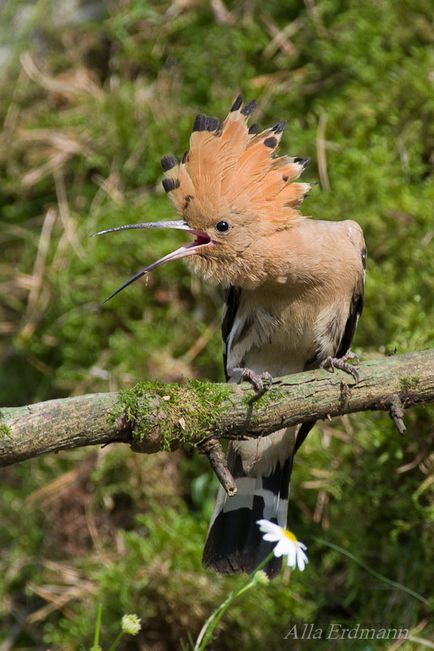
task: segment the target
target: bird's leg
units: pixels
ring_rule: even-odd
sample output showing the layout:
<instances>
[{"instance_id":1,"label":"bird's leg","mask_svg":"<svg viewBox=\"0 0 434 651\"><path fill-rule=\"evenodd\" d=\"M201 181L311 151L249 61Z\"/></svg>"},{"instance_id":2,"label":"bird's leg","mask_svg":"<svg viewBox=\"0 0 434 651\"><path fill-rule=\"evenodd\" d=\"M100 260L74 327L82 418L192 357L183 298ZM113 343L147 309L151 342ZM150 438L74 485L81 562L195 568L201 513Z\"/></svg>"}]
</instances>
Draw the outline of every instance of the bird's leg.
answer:
<instances>
[{"instance_id":1,"label":"bird's leg","mask_svg":"<svg viewBox=\"0 0 434 651\"><path fill-rule=\"evenodd\" d=\"M350 350L346 354L339 358L328 356L320 365L320 367L333 373L335 368L339 369L351 375L354 379L357 384L359 380L359 374L357 370L354 365L347 363L347 360L354 360L357 365L359 365L360 361L358 356Z\"/></svg>"},{"instance_id":2,"label":"bird's leg","mask_svg":"<svg viewBox=\"0 0 434 651\"><path fill-rule=\"evenodd\" d=\"M243 381L247 381L251 383L254 388L256 393L251 402L255 402L257 400L267 391L271 388L273 380L271 374L267 371L258 374L251 369L235 367L227 369L227 374L230 379L236 380L239 385Z\"/></svg>"}]
</instances>

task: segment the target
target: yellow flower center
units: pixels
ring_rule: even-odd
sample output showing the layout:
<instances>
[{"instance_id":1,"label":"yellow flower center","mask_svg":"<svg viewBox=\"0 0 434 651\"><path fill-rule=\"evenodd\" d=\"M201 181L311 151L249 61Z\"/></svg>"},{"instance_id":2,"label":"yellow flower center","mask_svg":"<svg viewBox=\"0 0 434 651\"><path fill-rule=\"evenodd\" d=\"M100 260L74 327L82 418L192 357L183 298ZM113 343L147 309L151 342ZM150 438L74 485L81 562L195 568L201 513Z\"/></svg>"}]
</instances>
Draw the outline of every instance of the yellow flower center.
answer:
<instances>
[{"instance_id":1,"label":"yellow flower center","mask_svg":"<svg viewBox=\"0 0 434 651\"><path fill-rule=\"evenodd\" d=\"M288 538L291 542L296 543L297 543L297 539L295 535L290 531L286 529L284 529L284 536Z\"/></svg>"}]
</instances>

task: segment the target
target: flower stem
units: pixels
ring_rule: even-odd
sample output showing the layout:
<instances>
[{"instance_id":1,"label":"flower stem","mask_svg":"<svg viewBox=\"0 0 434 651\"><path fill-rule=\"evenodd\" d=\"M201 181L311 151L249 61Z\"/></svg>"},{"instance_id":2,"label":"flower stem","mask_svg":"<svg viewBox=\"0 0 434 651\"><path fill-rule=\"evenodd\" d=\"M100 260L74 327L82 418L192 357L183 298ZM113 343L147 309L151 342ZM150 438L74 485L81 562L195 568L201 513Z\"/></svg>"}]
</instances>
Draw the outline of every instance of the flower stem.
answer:
<instances>
[{"instance_id":1,"label":"flower stem","mask_svg":"<svg viewBox=\"0 0 434 651\"><path fill-rule=\"evenodd\" d=\"M121 632L119 633L110 647L108 651L115 651L118 647L120 642L124 635L124 633L123 631L119 631Z\"/></svg>"},{"instance_id":2,"label":"flower stem","mask_svg":"<svg viewBox=\"0 0 434 651\"><path fill-rule=\"evenodd\" d=\"M95 650L96 651L99 649L99 642L101 626L102 614L102 606L103 605L99 604L97 610L94 639L93 645L91 651Z\"/></svg>"},{"instance_id":3,"label":"flower stem","mask_svg":"<svg viewBox=\"0 0 434 651\"><path fill-rule=\"evenodd\" d=\"M419 594L404 585L392 580L370 568L370 567L350 552L341 547L321 538L315 537L314 540L318 543L339 552L359 565L360 567L373 576L384 583L389 585L408 594L419 601L428 606L430 605L429 601Z\"/></svg>"},{"instance_id":4,"label":"flower stem","mask_svg":"<svg viewBox=\"0 0 434 651\"><path fill-rule=\"evenodd\" d=\"M211 615L206 621L200 632L195 645L193 651L205 651L209 643L212 639L215 630L229 606L240 596L254 586L256 574L266 566L273 556L273 552L271 552L246 579L237 591L231 592L225 600Z\"/></svg>"}]
</instances>

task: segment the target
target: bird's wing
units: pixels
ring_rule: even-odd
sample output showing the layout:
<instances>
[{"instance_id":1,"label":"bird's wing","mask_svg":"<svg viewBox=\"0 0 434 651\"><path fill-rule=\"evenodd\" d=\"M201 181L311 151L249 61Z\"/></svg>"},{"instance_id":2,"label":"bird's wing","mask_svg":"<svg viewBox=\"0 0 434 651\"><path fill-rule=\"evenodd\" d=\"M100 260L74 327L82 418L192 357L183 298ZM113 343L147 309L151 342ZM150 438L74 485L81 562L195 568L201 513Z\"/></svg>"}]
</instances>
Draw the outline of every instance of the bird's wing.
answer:
<instances>
[{"instance_id":1,"label":"bird's wing","mask_svg":"<svg viewBox=\"0 0 434 651\"><path fill-rule=\"evenodd\" d=\"M339 358L345 355L350 348L354 336L358 321L363 309L364 301L364 272L366 265L366 247L363 247L361 254L363 272L358 276L357 281L352 298L349 312L346 324L338 347L335 356Z\"/></svg>"},{"instance_id":2,"label":"bird's wing","mask_svg":"<svg viewBox=\"0 0 434 651\"><path fill-rule=\"evenodd\" d=\"M241 290L239 287L231 286L225 290L225 306L221 332L222 332L223 346L223 356L225 375L227 381L229 379L227 371L227 364L229 340L230 334L233 328L237 312L239 307L241 294Z\"/></svg>"},{"instance_id":3,"label":"bird's wing","mask_svg":"<svg viewBox=\"0 0 434 651\"><path fill-rule=\"evenodd\" d=\"M347 320L341 338L334 354L335 357L340 358L344 356L350 348L354 336L358 321L363 309L364 301L364 287L366 263L366 246L363 245L361 252L362 270L358 277L353 293ZM316 421L312 420L304 423L300 426L294 448L293 455L294 456L306 438ZM307 363L304 370L318 368L322 360L317 357Z\"/></svg>"}]
</instances>

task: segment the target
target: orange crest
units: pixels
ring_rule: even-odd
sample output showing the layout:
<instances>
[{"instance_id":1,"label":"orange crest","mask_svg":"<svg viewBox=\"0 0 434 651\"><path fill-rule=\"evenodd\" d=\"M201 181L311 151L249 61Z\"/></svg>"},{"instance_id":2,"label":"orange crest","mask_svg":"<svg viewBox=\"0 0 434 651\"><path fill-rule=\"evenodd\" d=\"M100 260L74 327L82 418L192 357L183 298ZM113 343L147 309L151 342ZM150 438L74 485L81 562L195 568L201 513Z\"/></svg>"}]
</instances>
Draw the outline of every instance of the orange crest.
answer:
<instances>
[{"instance_id":1,"label":"orange crest","mask_svg":"<svg viewBox=\"0 0 434 651\"><path fill-rule=\"evenodd\" d=\"M206 220L214 222L216 218L232 213L255 219L260 218L276 222L285 221L299 214L297 209L310 189L310 184L294 182L303 171L308 161L300 158L277 157L275 153L282 135L284 123L280 122L271 128L258 133L254 126L248 128L247 121L255 106L254 101L244 105L242 97L237 96L227 117L222 124L218 119L202 115L196 116L190 140L190 147L179 164L174 156L164 156L161 161L165 175L163 185L179 214L191 224L202 223Z\"/></svg>"}]
</instances>

